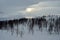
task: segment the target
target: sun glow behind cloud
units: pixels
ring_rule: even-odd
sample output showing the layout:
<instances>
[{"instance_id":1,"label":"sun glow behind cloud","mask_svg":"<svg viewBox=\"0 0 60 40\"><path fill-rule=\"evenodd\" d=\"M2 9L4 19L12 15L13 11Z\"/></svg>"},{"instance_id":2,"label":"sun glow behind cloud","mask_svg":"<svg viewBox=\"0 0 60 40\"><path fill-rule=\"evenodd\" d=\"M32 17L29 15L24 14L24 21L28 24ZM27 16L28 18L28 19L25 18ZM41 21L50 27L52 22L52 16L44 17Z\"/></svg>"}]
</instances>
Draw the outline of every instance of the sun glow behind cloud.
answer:
<instances>
[{"instance_id":1,"label":"sun glow behind cloud","mask_svg":"<svg viewBox=\"0 0 60 40\"><path fill-rule=\"evenodd\" d=\"M48 1L44 2L40 2L36 4L30 5L27 7L22 11L19 12L22 12L25 16L26 14L26 18L27 16L30 17L28 16L32 17L33 15L33 17L37 16L48 15L59 14L60 16L59 12L60 14L60 1Z\"/></svg>"},{"instance_id":2,"label":"sun glow behind cloud","mask_svg":"<svg viewBox=\"0 0 60 40\"><path fill-rule=\"evenodd\" d=\"M24 11L28 12L32 12L36 9L34 8L26 8L26 10Z\"/></svg>"}]
</instances>

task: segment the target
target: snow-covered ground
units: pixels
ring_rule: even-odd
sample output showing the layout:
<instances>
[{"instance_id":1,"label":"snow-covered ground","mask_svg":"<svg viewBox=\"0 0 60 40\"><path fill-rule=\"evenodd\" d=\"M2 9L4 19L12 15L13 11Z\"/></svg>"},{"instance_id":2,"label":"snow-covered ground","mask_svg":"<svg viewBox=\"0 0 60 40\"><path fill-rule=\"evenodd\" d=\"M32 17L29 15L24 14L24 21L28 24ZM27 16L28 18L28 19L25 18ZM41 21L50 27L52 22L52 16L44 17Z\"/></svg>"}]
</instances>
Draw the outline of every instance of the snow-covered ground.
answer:
<instances>
[{"instance_id":1,"label":"snow-covered ground","mask_svg":"<svg viewBox=\"0 0 60 40\"><path fill-rule=\"evenodd\" d=\"M28 31L28 27L29 26L20 24L19 26L18 24L18 35L17 32L17 27L15 25L13 35L11 31L12 30L0 30L0 40L60 40L60 34L52 34L50 35L45 28L44 28L41 33L40 29L39 31L36 24L35 26L33 35L32 33ZM19 31L20 31L20 32L19 33Z\"/></svg>"}]
</instances>

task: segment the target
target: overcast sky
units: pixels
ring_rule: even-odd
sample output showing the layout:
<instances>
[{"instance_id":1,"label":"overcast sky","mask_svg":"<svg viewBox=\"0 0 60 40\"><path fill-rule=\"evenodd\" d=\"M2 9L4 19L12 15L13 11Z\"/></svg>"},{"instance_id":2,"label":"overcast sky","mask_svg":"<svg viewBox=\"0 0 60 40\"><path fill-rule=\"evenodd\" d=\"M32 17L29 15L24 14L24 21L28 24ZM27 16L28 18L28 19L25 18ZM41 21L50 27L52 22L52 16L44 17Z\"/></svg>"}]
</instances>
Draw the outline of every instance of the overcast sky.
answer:
<instances>
[{"instance_id":1,"label":"overcast sky","mask_svg":"<svg viewBox=\"0 0 60 40\"><path fill-rule=\"evenodd\" d=\"M33 16L34 17L43 15L54 14L60 14L60 0L0 0L0 18L13 17L18 16L22 17L27 16ZM28 8L33 8L35 9L31 12L28 12L24 11Z\"/></svg>"}]
</instances>

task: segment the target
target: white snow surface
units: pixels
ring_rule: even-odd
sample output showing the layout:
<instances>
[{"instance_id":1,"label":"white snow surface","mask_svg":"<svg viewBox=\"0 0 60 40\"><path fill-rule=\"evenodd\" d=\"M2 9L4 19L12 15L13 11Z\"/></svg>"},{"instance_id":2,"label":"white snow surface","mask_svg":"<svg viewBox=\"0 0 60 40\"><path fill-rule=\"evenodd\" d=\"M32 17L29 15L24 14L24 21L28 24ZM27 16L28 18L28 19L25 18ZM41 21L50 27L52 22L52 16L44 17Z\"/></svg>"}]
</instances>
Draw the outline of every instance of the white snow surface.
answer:
<instances>
[{"instance_id":1,"label":"white snow surface","mask_svg":"<svg viewBox=\"0 0 60 40\"><path fill-rule=\"evenodd\" d=\"M40 29L39 31L36 24L34 30L35 30L33 34L32 34L28 32L28 28L27 27L29 26L23 25L18 25L18 28L20 32L21 30L24 31L24 34L21 38L20 34L16 35L15 31L13 34L14 35L12 35L10 30L0 30L0 40L60 40L60 33L59 35L57 34L51 34L51 35L44 29L41 33ZM23 29L25 30L22 30Z\"/></svg>"}]
</instances>

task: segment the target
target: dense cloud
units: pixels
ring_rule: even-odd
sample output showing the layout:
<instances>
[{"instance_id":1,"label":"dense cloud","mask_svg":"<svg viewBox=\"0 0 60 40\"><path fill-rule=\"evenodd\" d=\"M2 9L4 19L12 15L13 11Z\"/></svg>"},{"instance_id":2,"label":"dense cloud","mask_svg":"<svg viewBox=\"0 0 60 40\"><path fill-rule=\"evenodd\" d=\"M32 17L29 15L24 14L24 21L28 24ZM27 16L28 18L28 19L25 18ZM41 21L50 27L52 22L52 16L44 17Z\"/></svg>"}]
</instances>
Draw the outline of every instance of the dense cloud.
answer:
<instances>
[{"instance_id":1,"label":"dense cloud","mask_svg":"<svg viewBox=\"0 0 60 40\"><path fill-rule=\"evenodd\" d=\"M46 15L51 13L52 15L52 13L55 14L59 14L60 13L59 9L60 11L60 1L58 0L0 0L0 6L1 4L0 9L0 11L3 13L0 13L0 18L4 18L8 17L6 18L14 16L13 17L19 16L17 17L21 16L19 17L29 16L33 16L33 17L37 16ZM34 12L26 13L26 11L24 11L28 8L34 8Z\"/></svg>"}]
</instances>

